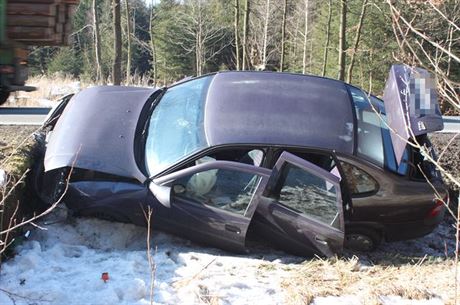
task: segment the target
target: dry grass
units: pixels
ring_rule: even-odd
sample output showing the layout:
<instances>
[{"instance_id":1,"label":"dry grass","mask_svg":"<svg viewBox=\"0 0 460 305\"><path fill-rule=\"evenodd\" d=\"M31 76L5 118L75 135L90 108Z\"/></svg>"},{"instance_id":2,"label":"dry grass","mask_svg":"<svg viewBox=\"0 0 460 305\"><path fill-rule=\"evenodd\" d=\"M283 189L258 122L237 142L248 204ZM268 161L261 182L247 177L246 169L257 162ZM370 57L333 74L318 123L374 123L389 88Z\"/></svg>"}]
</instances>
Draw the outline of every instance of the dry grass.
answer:
<instances>
[{"instance_id":1,"label":"dry grass","mask_svg":"<svg viewBox=\"0 0 460 305\"><path fill-rule=\"evenodd\" d=\"M90 86L98 84L85 81L62 74L56 74L52 76L38 76L30 77L27 81L27 85L37 87L37 90L32 92L16 92L11 95L8 101L4 106L7 107L50 107L58 100L64 96L71 93L75 93ZM131 76L129 82L125 81L123 85L146 87L153 85L149 77L135 74ZM110 80L106 84L110 85Z\"/></svg>"},{"instance_id":2,"label":"dry grass","mask_svg":"<svg viewBox=\"0 0 460 305\"><path fill-rule=\"evenodd\" d=\"M51 106L52 102L56 101L67 94L75 93L82 89L87 87L90 84L83 83L77 79L62 75L56 75L52 76L38 76L29 78L26 85L37 87L37 90L32 92L16 92L11 95L8 101L5 105L7 107L44 107Z\"/></svg>"},{"instance_id":3,"label":"dry grass","mask_svg":"<svg viewBox=\"0 0 460 305\"><path fill-rule=\"evenodd\" d=\"M32 134L36 129L36 127L8 126L0 126L0 168L6 172L6 183L0 186L0 230L3 232L21 222L25 214L24 208L20 203L24 198L25 194L24 181L25 174L31 166L33 161L31 153L35 144ZM17 234L19 234L19 230L0 234L0 254L5 251Z\"/></svg>"},{"instance_id":4,"label":"dry grass","mask_svg":"<svg viewBox=\"0 0 460 305\"><path fill-rule=\"evenodd\" d=\"M454 261L450 259L439 262L426 262L422 260L416 264L410 264L386 266L382 265L362 266L357 257L349 259L335 259L325 260L317 259L305 262L295 270L291 270L287 278L281 283L287 294L287 304L310 304L315 297L352 295L358 297L366 305L373 305L382 304L379 296L400 296L405 299L425 300L435 297L441 297L448 304L454 304L455 292Z\"/></svg>"}]
</instances>

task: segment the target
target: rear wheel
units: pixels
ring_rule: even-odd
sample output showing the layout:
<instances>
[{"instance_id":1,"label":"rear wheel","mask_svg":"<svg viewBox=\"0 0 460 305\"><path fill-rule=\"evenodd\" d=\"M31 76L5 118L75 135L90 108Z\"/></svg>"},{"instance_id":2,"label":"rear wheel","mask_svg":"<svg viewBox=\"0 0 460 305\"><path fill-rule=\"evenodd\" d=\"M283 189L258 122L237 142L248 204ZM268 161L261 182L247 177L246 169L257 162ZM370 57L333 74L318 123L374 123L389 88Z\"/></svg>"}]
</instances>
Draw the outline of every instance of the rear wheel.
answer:
<instances>
[{"instance_id":1,"label":"rear wheel","mask_svg":"<svg viewBox=\"0 0 460 305\"><path fill-rule=\"evenodd\" d=\"M366 252L373 251L378 247L382 240L382 235L374 229L362 227L363 228L358 227L352 228L347 229L345 239L345 247L351 250Z\"/></svg>"}]
</instances>

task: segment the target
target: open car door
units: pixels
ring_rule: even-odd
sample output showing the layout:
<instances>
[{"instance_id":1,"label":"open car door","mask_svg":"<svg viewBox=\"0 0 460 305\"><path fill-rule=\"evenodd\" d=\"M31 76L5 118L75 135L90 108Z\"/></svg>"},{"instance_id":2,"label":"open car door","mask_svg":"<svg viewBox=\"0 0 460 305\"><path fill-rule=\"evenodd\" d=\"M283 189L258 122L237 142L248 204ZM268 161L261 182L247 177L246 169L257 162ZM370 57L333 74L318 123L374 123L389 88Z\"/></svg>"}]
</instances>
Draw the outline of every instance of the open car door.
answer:
<instances>
[{"instance_id":1,"label":"open car door","mask_svg":"<svg viewBox=\"0 0 460 305\"><path fill-rule=\"evenodd\" d=\"M226 161L212 161L193 166L156 179L151 183L150 188L158 201L167 208L160 209L166 213L156 220L158 225L169 231L196 241L208 244L228 250L241 252L245 251L246 234L258 202L254 196L258 189L267 183L271 170L242 163Z\"/></svg>"},{"instance_id":2,"label":"open car door","mask_svg":"<svg viewBox=\"0 0 460 305\"><path fill-rule=\"evenodd\" d=\"M259 201L254 218L257 232L270 242L289 252L304 256L320 255L329 257L341 251L343 247L344 235L343 205L341 197L340 180L335 175L305 160L287 152L283 152L274 167L268 183L264 188L259 190L258 197Z\"/></svg>"}]
</instances>

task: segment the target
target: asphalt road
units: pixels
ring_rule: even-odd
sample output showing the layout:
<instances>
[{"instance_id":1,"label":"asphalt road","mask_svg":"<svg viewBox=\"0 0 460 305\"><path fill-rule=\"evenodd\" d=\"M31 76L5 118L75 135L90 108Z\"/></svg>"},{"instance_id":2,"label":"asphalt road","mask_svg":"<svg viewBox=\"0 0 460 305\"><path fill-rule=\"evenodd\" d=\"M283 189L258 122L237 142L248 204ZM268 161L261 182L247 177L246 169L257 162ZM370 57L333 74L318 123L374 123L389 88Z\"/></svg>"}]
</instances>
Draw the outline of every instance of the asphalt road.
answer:
<instances>
[{"instance_id":1,"label":"asphalt road","mask_svg":"<svg viewBox=\"0 0 460 305\"><path fill-rule=\"evenodd\" d=\"M0 125L40 125L42 124L51 108L28 107L22 108L16 107L0 107ZM460 133L460 116L444 116L444 128L443 133Z\"/></svg>"},{"instance_id":2,"label":"asphalt road","mask_svg":"<svg viewBox=\"0 0 460 305\"><path fill-rule=\"evenodd\" d=\"M0 107L0 125L41 125L44 121L51 108L27 107L28 108L10 107Z\"/></svg>"}]
</instances>

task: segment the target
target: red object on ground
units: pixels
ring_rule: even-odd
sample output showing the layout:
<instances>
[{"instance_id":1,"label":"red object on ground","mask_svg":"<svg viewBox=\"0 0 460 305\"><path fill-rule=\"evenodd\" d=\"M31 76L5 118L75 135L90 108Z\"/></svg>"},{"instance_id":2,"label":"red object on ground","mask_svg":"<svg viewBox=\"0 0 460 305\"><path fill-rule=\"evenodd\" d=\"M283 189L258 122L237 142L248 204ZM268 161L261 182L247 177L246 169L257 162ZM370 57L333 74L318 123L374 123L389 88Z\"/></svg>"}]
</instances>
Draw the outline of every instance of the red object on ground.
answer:
<instances>
[{"instance_id":1,"label":"red object on ground","mask_svg":"<svg viewBox=\"0 0 460 305\"><path fill-rule=\"evenodd\" d=\"M109 280L109 276L108 272L103 272L101 278L104 282L105 283Z\"/></svg>"}]
</instances>

